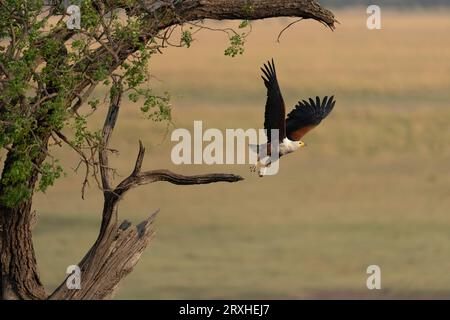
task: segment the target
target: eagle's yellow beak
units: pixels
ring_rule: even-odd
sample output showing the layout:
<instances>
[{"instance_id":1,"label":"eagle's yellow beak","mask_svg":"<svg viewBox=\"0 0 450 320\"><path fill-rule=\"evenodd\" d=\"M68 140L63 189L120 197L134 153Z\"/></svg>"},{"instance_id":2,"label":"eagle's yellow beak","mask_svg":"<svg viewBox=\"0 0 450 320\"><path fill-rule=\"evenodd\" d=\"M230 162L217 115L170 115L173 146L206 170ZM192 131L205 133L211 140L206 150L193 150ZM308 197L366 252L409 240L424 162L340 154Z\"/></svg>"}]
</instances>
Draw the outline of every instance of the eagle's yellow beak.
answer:
<instances>
[{"instance_id":1,"label":"eagle's yellow beak","mask_svg":"<svg viewBox=\"0 0 450 320\"><path fill-rule=\"evenodd\" d=\"M305 142L301 141L299 143L300 148L301 147L306 147L307 145Z\"/></svg>"}]
</instances>

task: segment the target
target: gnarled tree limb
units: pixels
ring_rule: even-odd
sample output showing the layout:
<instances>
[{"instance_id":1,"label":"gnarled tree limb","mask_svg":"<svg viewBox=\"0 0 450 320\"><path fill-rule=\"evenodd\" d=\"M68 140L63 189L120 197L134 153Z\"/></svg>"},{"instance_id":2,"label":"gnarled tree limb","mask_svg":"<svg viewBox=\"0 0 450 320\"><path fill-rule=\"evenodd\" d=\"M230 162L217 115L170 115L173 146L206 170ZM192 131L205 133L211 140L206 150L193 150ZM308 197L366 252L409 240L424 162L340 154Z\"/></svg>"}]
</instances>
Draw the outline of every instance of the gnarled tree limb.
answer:
<instances>
[{"instance_id":1,"label":"gnarled tree limb","mask_svg":"<svg viewBox=\"0 0 450 320\"><path fill-rule=\"evenodd\" d=\"M148 184L160 181L165 181L177 185L185 185L208 184L219 182L237 182L243 180L242 176L234 175L235 174L218 173L198 175L188 176L174 173L165 169L141 172L142 162L145 154L145 150L140 140L139 145L140 147L135 167L131 175L122 181L115 189L113 193L118 196L124 195L127 191L136 186Z\"/></svg>"},{"instance_id":2,"label":"gnarled tree limb","mask_svg":"<svg viewBox=\"0 0 450 320\"><path fill-rule=\"evenodd\" d=\"M314 0L279 0L275 1L271 0L203 0L165 1L144 0L144 6L149 10L154 10L157 8L170 6L183 20L188 21L207 19L221 20L232 19L241 19L254 20L275 17L301 17L305 19L313 19L328 26L329 28L334 29L336 20L332 12L322 7Z\"/></svg>"}]
</instances>

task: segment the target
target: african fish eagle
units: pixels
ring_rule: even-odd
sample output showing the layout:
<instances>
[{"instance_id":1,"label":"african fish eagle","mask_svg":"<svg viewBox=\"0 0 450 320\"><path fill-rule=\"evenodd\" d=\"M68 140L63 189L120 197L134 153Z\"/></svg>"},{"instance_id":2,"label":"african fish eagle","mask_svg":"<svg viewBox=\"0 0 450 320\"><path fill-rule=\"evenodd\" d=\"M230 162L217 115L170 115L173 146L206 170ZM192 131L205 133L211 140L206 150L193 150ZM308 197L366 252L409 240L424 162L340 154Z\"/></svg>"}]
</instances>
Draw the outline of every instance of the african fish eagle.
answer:
<instances>
[{"instance_id":1,"label":"african fish eagle","mask_svg":"<svg viewBox=\"0 0 450 320\"><path fill-rule=\"evenodd\" d=\"M326 97L322 100L318 97L314 100L310 97L308 102L307 100L299 101L292 111L285 118L285 105L278 82L273 58L272 61L268 61L261 69L263 73L262 78L267 89L267 99L265 107L265 116L264 127L267 131L267 155L271 155L271 130L275 129L279 130L279 157L280 157L298 150L306 145L301 139L311 130L320 124L322 120L326 118L333 109L335 104L334 96ZM258 156L258 163L250 169L255 172L257 169L262 177L264 168L271 164L270 162L262 163Z\"/></svg>"}]
</instances>

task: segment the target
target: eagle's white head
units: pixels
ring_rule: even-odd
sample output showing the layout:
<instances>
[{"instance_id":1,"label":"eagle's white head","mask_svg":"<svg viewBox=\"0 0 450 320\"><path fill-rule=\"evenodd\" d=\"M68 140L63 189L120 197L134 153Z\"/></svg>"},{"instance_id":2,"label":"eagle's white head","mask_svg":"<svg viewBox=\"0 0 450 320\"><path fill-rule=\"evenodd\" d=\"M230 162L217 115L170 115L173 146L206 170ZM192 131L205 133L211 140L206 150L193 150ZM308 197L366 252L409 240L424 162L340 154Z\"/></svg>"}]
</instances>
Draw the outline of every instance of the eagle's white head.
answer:
<instances>
[{"instance_id":1,"label":"eagle's white head","mask_svg":"<svg viewBox=\"0 0 450 320\"><path fill-rule=\"evenodd\" d=\"M307 145L306 143L300 140L301 141L296 141L298 145L298 149L304 147L308 146Z\"/></svg>"},{"instance_id":2,"label":"eagle's white head","mask_svg":"<svg viewBox=\"0 0 450 320\"><path fill-rule=\"evenodd\" d=\"M280 154L283 155L299 150L301 148L305 147L306 145L307 144L302 141L294 141L290 140L287 138L285 138L280 145Z\"/></svg>"}]
</instances>

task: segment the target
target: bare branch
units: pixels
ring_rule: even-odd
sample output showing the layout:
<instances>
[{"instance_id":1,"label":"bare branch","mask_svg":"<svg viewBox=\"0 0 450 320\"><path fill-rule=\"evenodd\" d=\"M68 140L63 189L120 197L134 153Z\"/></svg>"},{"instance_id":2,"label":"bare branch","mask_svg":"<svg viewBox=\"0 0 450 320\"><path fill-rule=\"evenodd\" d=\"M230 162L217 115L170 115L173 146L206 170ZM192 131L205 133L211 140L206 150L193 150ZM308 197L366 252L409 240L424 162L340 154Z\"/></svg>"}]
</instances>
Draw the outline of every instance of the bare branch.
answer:
<instances>
[{"instance_id":1,"label":"bare branch","mask_svg":"<svg viewBox=\"0 0 450 320\"><path fill-rule=\"evenodd\" d=\"M102 138L100 147L99 152L99 157L100 169L102 181L102 185L105 193L111 191L111 180L109 167L108 162L108 151L109 141L115 126L117 119L121 101L123 91L123 87L120 79L118 80L114 80L114 86L111 90L111 99L109 109L105 121L103 128L102 134Z\"/></svg>"},{"instance_id":2,"label":"bare branch","mask_svg":"<svg viewBox=\"0 0 450 320\"><path fill-rule=\"evenodd\" d=\"M145 148L144 148L141 140L139 140L139 150L137 158L135 165L135 167L131 175L132 176L138 176L141 171L142 166L144 157L145 155Z\"/></svg>"},{"instance_id":3,"label":"bare branch","mask_svg":"<svg viewBox=\"0 0 450 320\"><path fill-rule=\"evenodd\" d=\"M148 184L160 181L165 181L177 185L185 185L208 184L219 182L237 182L245 179L235 174L218 173L187 176L174 173L168 170L154 170L143 172L141 172L142 165L145 153L145 149L141 141L139 141L139 150L135 165L132 173L117 186L112 193L116 196L120 197L132 188L142 185Z\"/></svg>"},{"instance_id":4,"label":"bare branch","mask_svg":"<svg viewBox=\"0 0 450 320\"><path fill-rule=\"evenodd\" d=\"M58 131L54 131L55 134L64 142L68 145L77 153L78 153L81 159L79 164L75 170L76 171L77 171L82 162L85 166L85 171L84 180L82 184L81 192L81 196L83 200L84 198L85 192L86 186L87 186L89 182L88 180L90 171L90 167L92 167L94 172L93 174L95 175L96 164L92 157L88 158L85 153L67 138L62 132Z\"/></svg>"},{"instance_id":5,"label":"bare branch","mask_svg":"<svg viewBox=\"0 0 450 320\"><path fill-rule=\"evenodd\" d=\"M121 195L130 189L137 186L148 184L160 181L165 181L177 185L191 185L208 184L220 182L237 182L245 179L238 175L222 173L217 173L188 176L174 173L168 170L163 169L161 170L154 170L141 173L136 176L131 176L122 181L115 189L114 193Z\"/></svg>"}]
</instances>

